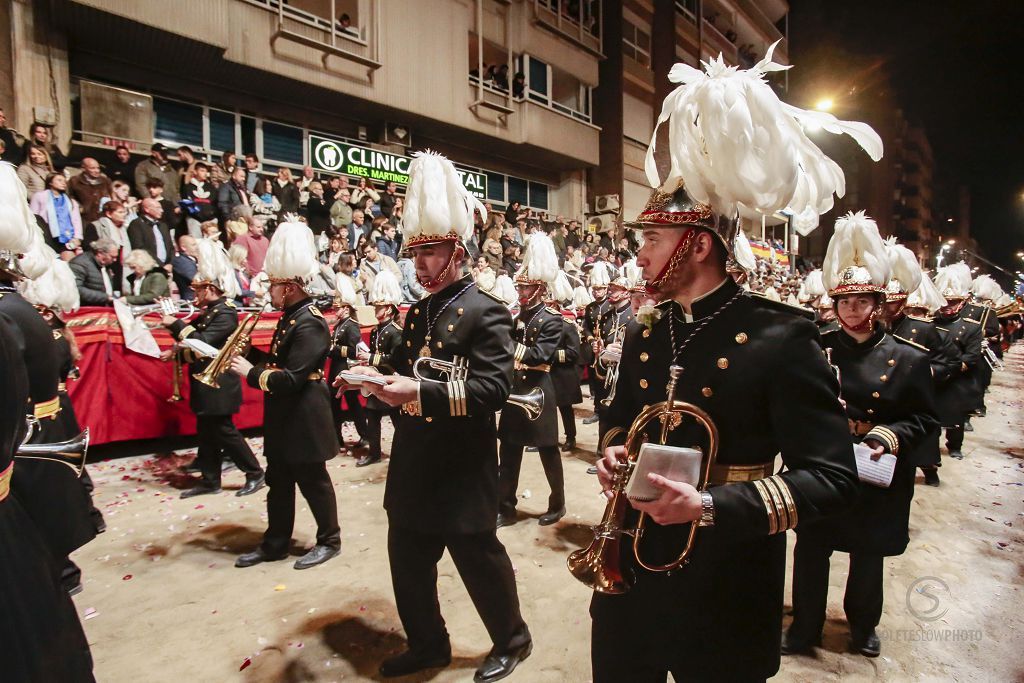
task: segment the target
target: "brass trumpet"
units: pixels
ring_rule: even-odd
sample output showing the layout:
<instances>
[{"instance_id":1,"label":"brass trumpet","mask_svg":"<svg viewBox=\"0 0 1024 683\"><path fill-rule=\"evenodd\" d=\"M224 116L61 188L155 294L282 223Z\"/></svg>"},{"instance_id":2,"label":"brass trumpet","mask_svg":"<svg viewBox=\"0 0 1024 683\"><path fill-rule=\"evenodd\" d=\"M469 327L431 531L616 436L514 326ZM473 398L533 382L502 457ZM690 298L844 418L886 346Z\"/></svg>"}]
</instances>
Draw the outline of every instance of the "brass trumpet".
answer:
<instances>
[{"instance_id":1,"label":"brass trumpet","mask_svg":"<svg viewBox=\"0 0 1024 683\"><path fill-rule=\"evenodd\" d=\"M699 491L706 490L711 469L717 456L718 436L717 427L706 412L692 404L675 399L676 387L682 372L682 367L671 365L666 400L643 409L632 424L627 434L625 457L618 461L611 490L613 494L607 505L601 521L594 529L595 538L588 548L576 550L566 559L569 570L576 578L596 591L609 594L626 593L633 583L621 567L621 540L623 535L633 536L633 554L638 564L650 572L664 572L678 569L686 563L693 549L698 523L691 523L687 541L682 551L673 562L661 565L647 563L642 559L640 547L646 516L642 512L634 528L626 527L625 520L628 503L625 490L634 469L647 428L654 420L661 423L659 444L664 444L670 432L680 424L683 415L691 415L705 429L709 437L708 450L704 457L700 479L695 486Z\"/></svg>"},{"instance_id":2,"label":"brass trumpet","mask_svg":"<svg viewBox=\"0 0 1024 683\"><path fill-rule=\"evenodd\" d=\"M182 318L186 318L190 317L196 313L196 308L192 303L184 300L179 301L175 301L169 298L163 298L152 304L144 305L135 305L129 306L129 311L133 318L141 318L156 313ZM142 321L145 326L151 329L155 329L160 327L160 323L152 324Z\"/></svg>"},{"instance_id":3,"label":"brass trumpet","mask_svg":"<svg viewBox=\"0 0 1024 683\"><path fill-rule=\"evenodd\" d=\"M90 439L90 428L85 428L81 433L70 439L61 442L41 444L29 444L23 443L16 452L15 457L19 459L36 459L57 462L70 467L75 473L76 477L80 477L84 467Z\"/></svg>"},{"instance_id":4,"label":"brass trumpet","mask_svg":"<svg viewBox=\"0 0 1024 683\"><path fill-rule=\"evenodd\" d=\"M232 333L218 353L203 371L192 374L194 378L204 384L213 388L220 388L218 377L229 370L232 359L245 353L251 341L251 335L265 308L256 312L248 314Z\"/></svg>"},{"instance_id":5,"label":"brass trumpet","mask_svg":"<svg viewBox=\"0 0 1024 683\"><path fill-rule=\"evenodd\" d=\"M450 382L465 381L468 377L469 366L466 357L454 356L452 361L447 361L431 357L425 356L416 359L413 364L413 376L420 381L443 383ZM544 394L540 387L536 387L525 395L510 394L507 403L523 409L526 413L529 420L536 420L544 410ZM445 380L434 379L421 374L420 365L425 365L449 377Z\"/></svg>"}]
</instances>

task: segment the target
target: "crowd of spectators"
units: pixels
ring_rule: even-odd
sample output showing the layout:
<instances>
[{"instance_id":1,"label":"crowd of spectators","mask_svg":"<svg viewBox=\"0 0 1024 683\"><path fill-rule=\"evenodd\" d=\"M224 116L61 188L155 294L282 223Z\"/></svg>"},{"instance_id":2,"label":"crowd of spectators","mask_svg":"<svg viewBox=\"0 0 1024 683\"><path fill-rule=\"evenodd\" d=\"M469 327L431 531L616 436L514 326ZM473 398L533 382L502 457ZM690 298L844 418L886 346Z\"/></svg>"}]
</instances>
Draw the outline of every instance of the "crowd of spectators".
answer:
<instances>
[{"instance_id":1,"label":"crowd of spectators","mask_svg":"<svg viewBox=\"0 0 1024 683\"><path fill-rule=\"evenodd\" d=\"M309 288L326 303L336 294L338 278L348 278L361 296L369 291L377 274L386 268L396 275L409 302L425 296L403 244L403 190L393 181L380 186L365 178L321 177L308 165L297 178L289 168L265 170L256 154L223 153L217 161L201 159L187 145L172 149L154 142L146 159L136 160L128 148L120 145L106 165L91 156L71 160L56 146L49 127L34 124L27 139L8 129L0 109L0 160L15 164L44 239L70 265L77 278L83 305L111 305L117 297L134 304L152 303L157 298L174 294L188 300L193 296L190 283L196 269L196 239L210 237L222 241L236 270L244 304L258 304L268 284L262 268L271 236L278 223L285 219L306 221L316 238L322 269ZM636 246L625 239L615 243L608 234L587 233L577 220L530 210L513 201L507 208L488 204L486 221L477 214L477 230L467 246L477 275L485 270L514 277L530 234L541 230L550 234L567 274L578 276L588 263L603 260L619 266L632 257Z\"/></svg>"}]
</instances>

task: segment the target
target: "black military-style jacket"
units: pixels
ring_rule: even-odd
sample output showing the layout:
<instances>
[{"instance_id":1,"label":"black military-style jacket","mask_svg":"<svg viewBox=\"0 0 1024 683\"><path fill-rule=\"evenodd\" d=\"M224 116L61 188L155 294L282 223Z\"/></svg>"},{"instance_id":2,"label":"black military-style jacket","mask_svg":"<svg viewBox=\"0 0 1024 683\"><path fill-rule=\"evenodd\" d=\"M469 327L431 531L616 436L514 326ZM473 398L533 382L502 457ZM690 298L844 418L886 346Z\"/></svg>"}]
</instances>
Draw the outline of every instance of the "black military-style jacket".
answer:
<instances>
[{"instance_id":1,"label":"black military-style jacket","mask_svg":"<svg viewBox=\"0 0 1024 683\"><path fill-rule=\"evenodd\" d=\"M513 357L510 314L502 301L480 290L467 275L441 291L413 304L407 313L400 346L392 354L388 364L400 374L411 376L414 361L427 351L433 357L450 362L456 355L469 361L467 379L454 381L428 368L423 373L442 382L419 382L419 401L404 405L396 427L384 500L390 523L430 533L477 533L493 529L497 512L498 488L496 411L503 409L511 387Z\"/></svg>"},{"instance_id":2,"label":"black military-style jacket","mask_svg":"<svg viewBox=\"0 0 1024 683\"><path fill-rule=\"evenodd\" d=\"M58 319L54 318L55 322L51 322L52 329L53 340L57 350L60 382L58 386L58 393L60 409L57 419L61 433L69 438L80 433L81 428L67 389L67 383L75 364L70 343L62 331L63 323L56 322Z\"/></svg>"},{"instance_id":3,"label":"black military-style jacket","mask_svg":"<svg viewBox=\"0 0 1024 683\"><path fill-rule=\"evenodd\" d=\"M603 314L600 323L601 336L605 346L614 342L616 333L623 329L628 323L634 319L633 312L628 300L626 300L623 307L618 309L611 308Z\"/></svg>"},{"instance_id":4,"label":"black military-style jacket","mask_svg":"<svg viewBox=\"0 0 1024 683\"><path fill-rule=\"evenodd\" d=\"M600 319L610 307L610 303L607 297L599 301L593 301L585 307L582 321L581 348L581 356L584 364L588 366L594 366L595 357L591 343L600 338Z\"/></svg>"},{"instance_id":5,"label":"black military-style jacket","mask_svg":"<svg viewBox=\"0 0 1024 683\"><path fill-rule=\"evenodd\" d=\"M514 360L515 364L511 393L519 395L528 393L535 388L540 388L544 395L544 407L539 418L531 421L521 408L509 406L503 409L499 429L499 438L504 442L528 446L556 446L558 442L557 411L557 400L551 375L552 362L556 359L558 349L562 339L562 315L557 311L538 304L521 312L513 321Z\"/></svg>"},{"instance_id":6,"label":"black military-style jacket","mask_svg":"<svg viewBox=\"0 0 1024 683\"><path fill-rule=\"evenodd\" d=\"M60 382L60 361L52 330L35 307L23 298L14 286L0 281L0 313L6 314L17 327L15 334L21 344L29 381L30 400L25 413L35 415L39 422L31 443L45 443L61 441L73 435L61 433L58 419L59 409L58 386Z\"/></svg>"},{"instance_id":7,"label":"black military-style jacket","mask_svg":"<svg viewBox=\"0 0 1024 683\"><path fill-rule=\"evenodd\" d=\"M852 439L856 442L873 439L898 458L891 486L887 490L861 482L859 499L852 508L796 529L801 542L816 542L841 551L889 556L902 554L909 540L908 529L918 450L926 437L938 423L933 402L933 384L929 355L924 346L889 335L880 326L871 338L860 344L842 330L825 334L821 340L841 374L841 395L846 404Z\"/></svg>"},{"instance_id":8,"label":"black military-style jacket","mask_svg":"<svg viewBox=\"0 0 1024 683\"><path fill-rule=\"evenodd\" d=\"M579 330L574 322L563 317L562 322L562 337L552 363L552 368L551 372L557 406L569 406L583 402L579 368L581 347L581 342Z\"/></svg>"},{"instance_id":9,"label":"black military-style jacket","mask_svg":"<svg viewBox=\"0 0 1024 683\"><path fill-rule=\"evenodd\" d=\"M643 408L665 400L670 364L683 366L675 397L707 411L718 430L718 465L711 480L724 483L710 488L715 510L714 526L699 529L689 564L667 575L646 572L637 566L625 541L622 562L636 577L635 587L623 596L595 594L590 610L595 619L622 617L621 600L633 605L628 612L645 615L636 627L649 629L652 664L686 670L694 680L765 679L777 672L785 579L786 530L849 506L857 494L857 479L846 416L838 399L838 384L826 362L815 325L795 308L744 293L729 277L720 286L692 304L692 323L675 301L659 304L660 318L649 328L635 321L628 324L615 399L608 413L609 426L627 430ZM648 521L640 548L647 562L671 562L684 547L690 524L661 526ZM708 436L694 420L687 418L668 437L669 445L708 448ZM788 470L773 477L779 452ZM745 657L736 658L734 643L745 643ZM645 431L657 440L658 420ZM673 335L678 356L673 359Z\"/></svg>"},{"instance_id":10,"label":"black military-style jacket","mask_svg":"<svg viewBox=\"0 0 1024 683\"><path fill-rule=\"evenodd\" d=\"M330 406L331 396L322 372L330 344L329 326L319 310L309 298L285 308L275 330L269 353L255 350L250 354L259 361L249 372L246 379L249 386L264 391L264 450L268 461L277 460L290 463L324 462L335 457L339 451L338 435L334 432Z\"/></svg>"},{"instance_id":11,"label":"black military-style jacket","mask_svg":"<svg viewBox=\"0 0 1024 683\"><path fill-rule=\"evenodd\" d=\"M186 348L181 350L183 360L189 364L190 407L196 415L231 415L238 412L242 403L241 377L230 371L223 373L216 379L221 388L212 388L193 377L207 368L213 359L201 357ZM207 305L201 314L190 324L178 319L168 327L168 331L179 342L189 339L196 339L216 348L221 349L240 324L235 303L222 297Z\"/></svg>"},{"instance_id":12,"label":"black military-style jacket","mask_svg":"<svg viewBox=\"0 0 1024 683\"><path fill-rule=\"evenodd\" d=\"M930 359L930 366L935 387L944 386L953 378L959 375L961 362L959 350L954 342L940 333L933 321L910 315L902 315L891 323L891 335L918 344L926 349Z\"/></svg>"},{"instance_id":13,"label":"black military-style jacket","mask_svg":"<svg viewBox=\"0 0 1024 683\"><path fill-rule=\"evenodd\" d=\"M378 369L383 374L391 374L395 371L388 363L392 354L401 343L402 329L393 318L382 326L373 329L370 333L370 356L367 364ZM367 400L367 408L387 412L393 408L371 395Z\"/></svg>"},{"instance_id":14,"label":"black military-style jacket","mask_svg":"<svg viewBox=\"0 0 1024 683\"><path fill-rule=\"evenodd\" d=\"M330 352L331 366L330 372L332 380L340 371L349 369L350 361L354 361L357 356L357 347L361 340L361 329L357 321L352 316L337 322L332 335Z\"/></svg>"},{"instance_id":15,"label":"black military-style jacket","mask_svg":"<svg viewBox=\"0 0 1024 683\"><path fill-rule=\"evenodd\" d=\"M815 322L821 335L839 330L840 326L837 320L833 319L826 322L816 315Z\"/></svg>"},{"instance_id":16,"label":"black military-style jacket","mask_svg":"<svg viewBox=\"0 0 1024 683\"><path fill-rule=\"evenodd\" d=\"M980 302L970 302L965 305L960 313L960 317L969 320L976 322L980 325L983 331L983 336L988 339L994 350L998 343L1001 332L996 311L990 306Z\"/></svg>"},{"instance_id":17,"label":"black military-style jacket","mask_svg":"<svg viewBox=\"0 0 1024 683\"><path fill-rule=\"evenodd\" d=\"M982 329L978 323L962 317L949 317L937 316L934 321L939 332L946 334L959 350L961 363L961 371L956 373L936 396L937 408L941 424L945 427L949 427L963 424L967 414L980 405L983 389L978 380L978 365L986 363L982 357Z\"/></svg>"}]
</instances>

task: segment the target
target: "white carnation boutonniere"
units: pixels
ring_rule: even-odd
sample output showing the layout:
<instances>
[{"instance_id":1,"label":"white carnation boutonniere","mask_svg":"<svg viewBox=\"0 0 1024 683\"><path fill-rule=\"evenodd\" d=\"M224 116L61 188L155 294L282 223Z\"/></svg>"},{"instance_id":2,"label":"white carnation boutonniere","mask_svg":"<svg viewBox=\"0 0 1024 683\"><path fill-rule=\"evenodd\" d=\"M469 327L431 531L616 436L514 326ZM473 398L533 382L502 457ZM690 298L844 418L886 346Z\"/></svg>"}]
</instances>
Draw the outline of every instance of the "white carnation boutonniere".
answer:
<instances>
[{"instance_id":1,"label":"white carnation boutonniere","mask_svg":"<svg viewBox=\"0 0 1024 683\"><path fill-rule=\"evenodd\" d=\"M650 331L662 316L662 311L653 305L641 305L635 317L638 322L643 325Z\"/></svg>"}]
</instances>

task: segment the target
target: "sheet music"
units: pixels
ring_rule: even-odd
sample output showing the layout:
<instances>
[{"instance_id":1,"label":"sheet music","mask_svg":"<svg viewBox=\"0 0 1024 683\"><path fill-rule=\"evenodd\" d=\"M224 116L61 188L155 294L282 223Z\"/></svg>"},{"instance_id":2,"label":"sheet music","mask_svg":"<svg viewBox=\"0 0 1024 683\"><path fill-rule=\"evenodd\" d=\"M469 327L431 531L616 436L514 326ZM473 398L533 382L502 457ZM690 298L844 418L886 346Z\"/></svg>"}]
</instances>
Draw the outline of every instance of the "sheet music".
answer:
<instances>
[{"instance_id":1,"label":"sheet music","mask_svg":"<svg viewBox=\"0 0 1024 683\"><path fill-rule=\"evenodd\" d=\"M671 480L689 483L695 486L699 483L702 452L696 449L645 443L641 447L634 470L626 489L626 497L631 500L646 502L658 499L663 492L648 481L647 475L653 472Z\"/></svg>"},{"instance_id":2,"label":"sheet music","mask_svg":"<svg viewBox=\"0 0 1024 683\"><path fill-rule=\"evenodd\" d=\"M187 339L180 343L195 352L201 357L206 358L213 358L219 353L219 349L198 339Z\"/></svg>"},{"instance_id":3,"label":"sheet music","mask_svg":"<svg viewBox=\"0 0 1024 683\"><path fill-rule=\"evenodd\" d=\"M889 453L885 453L876 461L871 458L871 448L862 444L854 444L853 448L860 481L881 488L889 488L892 481L897 460L895 456Z\"/></svg>"},{"instance_id":4,"label":"sheet music","mask_svg":"<svg viewBox=\"0 0 1024 683\"><path fill-rule=\"evenodd\" d=\"M367 383L371 384L384 385L387 383L384 376L371 376L343 371L338 374L347 384L356 385Z\"/></svg>"}]
</instances>

